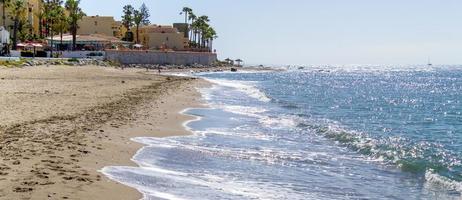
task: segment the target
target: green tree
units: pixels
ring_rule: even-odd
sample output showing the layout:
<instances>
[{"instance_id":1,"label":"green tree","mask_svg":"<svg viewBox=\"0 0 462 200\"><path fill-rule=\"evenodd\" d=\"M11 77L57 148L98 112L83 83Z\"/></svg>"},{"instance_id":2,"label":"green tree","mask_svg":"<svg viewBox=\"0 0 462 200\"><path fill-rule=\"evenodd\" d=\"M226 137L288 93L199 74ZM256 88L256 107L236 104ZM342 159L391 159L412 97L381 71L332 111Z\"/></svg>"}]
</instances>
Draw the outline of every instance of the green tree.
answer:
<instances>
[{"instance_id":1,"label":"green tree","mask_svg":"<svg viewBox=\"0 0 462 200\"><path fill-rule=\"evenodd\" d=\"M189 20L188 15L189 15L191 14L193 10L191 8L187 7L183 7L182 12L180 12L180 15L184 15L185 17L185 24L189 23L188 22L188 18Z\"/></svg>"},{"instance_id":2,"label":"green tree","mask_svg":"<svg viewBox=\"0 0 462 200\"><path fill-rule=\"evenodd\" d=\"M69 31L69 19L66 13L65 14L65 9L61 6L60 6L56 8L56 16L54 26L53 28L56 33L60 35L60 41L61 47L63 44L63 35L68 29Z\"/></svg>"},{"instance_id":3,"label":"green tree","mask_svg":"<svg viewBox=\"0 0 462 200\"><path fill-rule=\"evenodd\" d=\"M123 7L123 11L122 22L123 26L125 27L127 31L125 36L124 39L126 41L132 41L133 39L133 33L130 32L131 28L134 24L134 16L135 10L132 5L127 5Z\"/></svg>"},{"instance_id":4,"label":"green tree","mask_svg":"<svg viewBox=\"0 0 462 200\"><path fill-rule=\"evenodd\" d=\"M190 32L189 34L190 46L193 40L193 32L194 34L193 24L197 18L197 17L191 10L191 13L189 15L189 19L191 22L191 24L189 26L189 32Z\"/></svg>"},{"instance_id":5,"label":"green tree","mask_svg":"<svg viewBox=\"0 0 462 200\"><path fill-rule=\"evenodd\" d=\"M205 41L204 34L210 26L208 23L210 22L210 21L208 16L201 16L197 18L193 25L193 26L195 30L195 39L197 39L197 41L195 41L196 45L196 47L203 48L205 45Z\"/></svg>"},{"instance_id":6,"label":"green tree","mask_svg":"<svg viewBox=\"0 0 462 200\"><path fill-rule=\"evenodd\" d=\"M210 52L212 51L213 47L213 40L217 38L218 38L216 31L214 30L215 29L209 26L206 30L205 28L204 37L206 44L206 46Z\"/></svg>"},{"instance_id":7,"label":"green tree","mask_svg":"<svg viewBox=\"0 0 462 200\"><path fill-rule=\"evenodd\" d=\"M85 15L85 14L79 6L80 4L80 0L67 0L65 4L65 7L67 11L69 16L68 17L69 29L72 35L72 50L76 51L76 38L78 27L78 21L82 19Z\"/></svg>"},{"instance_id":8,"label":"green tree","mask_svg":"<svg viewBox=\"0 0 462 200\"><path fill-rule=\"evenodd\" d=\"M2 4L2 12L3 10L2 21L3 25L6 29L6 10L11 2L11 0L2 0L0 1Z\"/></svg>"},{"instance_id":9,"label":"green tree","mask_svg":"<svg viewBox=\"0 0 462 200\"><path fill-rule=\"evenodd\" d=\"M139 10L135 10L133 19L136 29L136 41L139 45L140 42L139 37L139 29L141 25L148 25L150 24L150 20L149 19L150 15L149 10L145 4L143 3Z\"/></svg>"},{"instance_id":10,"label":"green tree","mask_svg":"<svg viewBox=\"0 0 462 200\"><path fill-rule=\"evenodd\" d=\"M15 50L17 49L18 36L18 32L21 25L25 19L27 14L26 0L13 0L9 6L9 14L11 18L13 21L13 32L12 41L13 39L12 49Z\"/></svg>"}]
</instances>

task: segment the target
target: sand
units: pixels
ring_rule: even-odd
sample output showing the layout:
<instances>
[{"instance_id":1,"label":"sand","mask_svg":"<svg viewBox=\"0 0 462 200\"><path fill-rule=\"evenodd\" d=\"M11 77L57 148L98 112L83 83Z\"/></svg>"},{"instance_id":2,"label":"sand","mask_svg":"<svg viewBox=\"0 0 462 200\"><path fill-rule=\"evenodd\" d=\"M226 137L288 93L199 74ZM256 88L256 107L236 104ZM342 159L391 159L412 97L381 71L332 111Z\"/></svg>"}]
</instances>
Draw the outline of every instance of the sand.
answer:
<instances>
[{"instance_id":1,"label":"sand","mask_svg":"<svg viewBox=\"0 0 462 200\"><path fill-rule=\"evenodd\" d=\"M105 166L120 165L136 165L129 160L141 147L139 143L131 142L130 138L141 136L154 136L158 137L189 134L181 124L192 117L179 114L184 108L201 106L200 95L195 88L208 84L199 79L163 76L140 69L119 69L90 66L80 67L57 66L49 67L40 67L5 69L0 70L0 199L122 199L126 200L143 198L138 191L110 180L98 171Z\"/></svg>"}]
</instances>

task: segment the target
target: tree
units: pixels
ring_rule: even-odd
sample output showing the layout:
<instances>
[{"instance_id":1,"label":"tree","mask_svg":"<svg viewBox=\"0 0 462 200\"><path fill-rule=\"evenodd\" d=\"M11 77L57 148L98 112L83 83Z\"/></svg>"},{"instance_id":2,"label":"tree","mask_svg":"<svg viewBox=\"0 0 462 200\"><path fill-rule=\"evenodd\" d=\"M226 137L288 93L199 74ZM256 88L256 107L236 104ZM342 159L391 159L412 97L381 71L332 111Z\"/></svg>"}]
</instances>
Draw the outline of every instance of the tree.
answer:
<instances>
[{"instance_id":1,"label":"tree","mask_svg":"<svg viewBox=\"0 0 462 200\"><path fill-rule=\"evenodd\" d=\"M45 6L42 6L40 9L39 13L37 13L37 16L39 20L39 37L42 38L44 37L43 32L44 34L43 26L44 28L46 16L45 15Z\"/></svg>"},{"instance_id":2,"label":"tree","mask_svg":"<svg viewBox=\"0 0 462 200\"><path fill-rule=\"evenodd\" d=\"M191 13L189 15L189 19L191 22L191 24L189 26L190 31L189 35L190 34L189 36L190 44L193 38L193 30L194 30L192 25L195 21L197 18L197 17L191 10Z\"/></svg>"},{"instance_id":3,"label":"tree","mask_svg":"<svg viewBox=\"0 0 462 200\"><path fill-rule=\"evenodd\" d=\"M208 23L210 21L208 16L199 16L195 22L195 29L196 29L195 33L197 36L195 37L199 40L195 42L198 44L199 48L203 48L205 45L204 39L204 34L210 26Z\"/></svg>"},{"instance_id":4,"label":"tree","mask_svg":"<svg viewBox=\"0 0 462 200\"><path fill-rule=\"evenodd\" d=\"M150 23L149 19L150 15L149 10L145 4L143 3L139 10L135 10L133 20L136 27L136 41L139 45L140 42L139 37L139 31L140 25L149 25Z\"/></svg>"},{"instance_id":5,"label":"tree","mask_svg":"<svg viewBox=\"0 0 462 200\"><path fill-rule=\"evenodd\" d=\"M2 4L2 12L3 10L2 21L3 25L6 29L6 9L11 2L11 0L2 0L0 1Z\"/></svg>"},{"instance_id":6,"label":"tree","mask_svg":"<svg viewBox=\"0 0 462 200\"><path fill-rule=\"evenodd\" d=\"M184 14L185 16L185 24L188 24L188 15L192 13L193 10L191 8L187 7L183 7L182 12L179 14L182 15Z\"/></svg>"},{"instance_id":7,"label":"tree","mask_svg":"<svg viewBox=\"0 0 462 200\"><path fill-rule=\"evenodd\" d=\"M206 32L202 33L205 35L203 36L206 43L206 45L205 45L208 49L211 52L213 48L213 40L217 38L218 38L216 31L211 27L210 26L206 28L208 29L203 30Z\"/></svg>"},{"instance_id":8,"label":"tree","mask_svg":"<svg viewBox=\"0 0 462 200\"><path fill-rule=\"evenodd\" d=\"M65 6L69 16L68 23L69 21L69 28L72 35L72 50L74 50L75 52L76 46L76 38L78 27L78 21L82 19L85 14L79 6L80 4L80 0L67 0Z\"/></svg>"},{"instance_id":9,"label":"tree","mask_svg":"<svg viewBox=\"0 0 462 200\"><path fill-rule=\"evenodd\" d=\"M129 37L131 28L134 24L134 14L135 10L132 5L127 5L123 7L123 11L122 22L123 26L126 28L127 32L124 39L126 41L131 41L134 39L131 37Z\"/></svg>"},{"instance_id":10,"label":"tree","mask_svg":"<svg viewBox=\"0 0 462 200\"><path fill-rule=\"evenodd\" d=\"M68 29L69 31L69 19L63 7L60 6L56 8L56 21L53 28L56 33L60 35L60 41L61 47L63 44L63 35Z\"/></svg>"},{"instance_id":11,"label":"tree","mask_svg":"<svg viewBox=\"0 0 462 200\"><path fill-rule=\"evenodd\" d=\"M17 50L18 33L21 23L25 20L27 13L27 9L25 0L13 0L13 1L9 7L10 16L13 21L13 39L12 37L13 42L12 49Z\"/></svg>"}]
</instances>

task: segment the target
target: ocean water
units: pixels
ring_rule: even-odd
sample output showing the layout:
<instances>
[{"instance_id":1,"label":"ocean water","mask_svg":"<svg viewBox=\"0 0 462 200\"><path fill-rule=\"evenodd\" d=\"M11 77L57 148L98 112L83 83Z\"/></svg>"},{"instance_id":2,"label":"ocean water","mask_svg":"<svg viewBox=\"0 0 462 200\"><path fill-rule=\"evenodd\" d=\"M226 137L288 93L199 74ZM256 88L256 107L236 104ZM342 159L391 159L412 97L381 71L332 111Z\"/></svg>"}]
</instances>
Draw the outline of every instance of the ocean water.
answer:
<instances>
[{"instance_id":1,"label":"ocean water","mask_svg":"<svg viewBox=\"0 0 462 200\"><path fill-rule=\"evenodd\" d=\"M212 73L198 75L214 83L213 87L200 90L210 108L184 110L184 114L195 115L198 119L184 124L195 133L191 136L162 138L133 138L138 142L147 145L132 158L140 167L111 166L101 170L110 178L136 188L145 194L145 199L461 199L462 185L462 66L435 66L430 68L426 66L312 66L305 68L297 68L274 72Z\"/></svg>"}]
</instances>

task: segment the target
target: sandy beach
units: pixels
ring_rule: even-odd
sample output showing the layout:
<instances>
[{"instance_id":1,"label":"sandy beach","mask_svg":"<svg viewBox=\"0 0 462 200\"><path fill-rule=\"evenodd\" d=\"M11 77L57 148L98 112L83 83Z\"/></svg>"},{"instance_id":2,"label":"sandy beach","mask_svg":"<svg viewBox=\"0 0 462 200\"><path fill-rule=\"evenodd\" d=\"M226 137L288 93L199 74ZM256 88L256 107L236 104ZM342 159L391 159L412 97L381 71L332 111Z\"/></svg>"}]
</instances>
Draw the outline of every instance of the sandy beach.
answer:
<instances>
[{"instance_id":1,"label":"sandy beach","mask_svg":"<svg viewBox=\"0 0 462 200\"><path fill-rule=\"evenodd\" d=\"M139 199L143 196L136 190L110 180L98 171L106 165L135 165L129 160L142 146L129 139L138 136L153 136L157 137L188 134L181 123L192 118L178 113L186 108L200 106L200 95L195 88L207 85L204 81L195 78L161 76L154 72L147 72L143 69L119 69L90 66L80 67L60 66L0 69L0 156L0 199Z\"/></svg>"}]
</instances>

